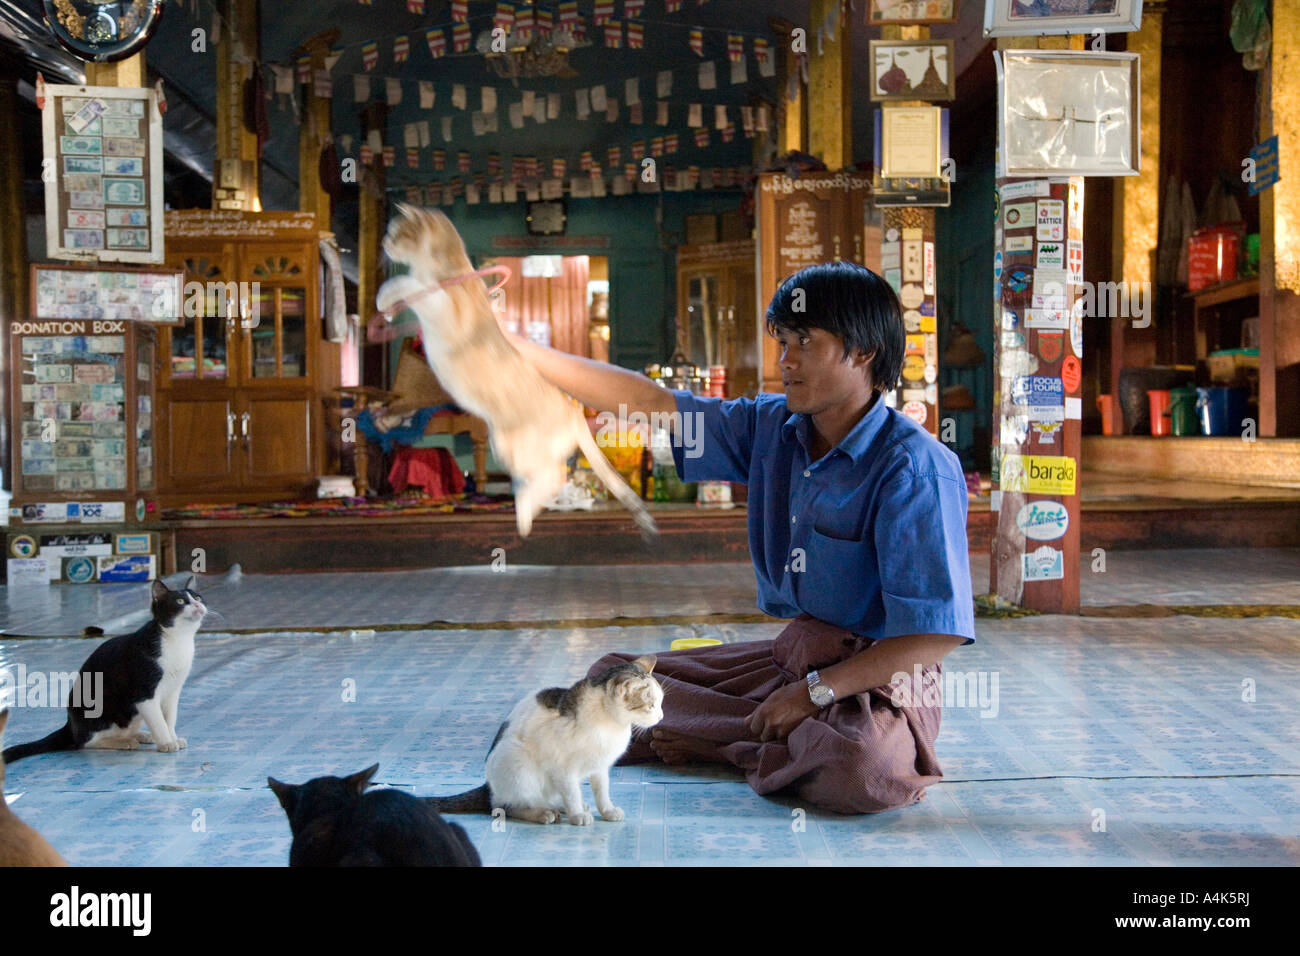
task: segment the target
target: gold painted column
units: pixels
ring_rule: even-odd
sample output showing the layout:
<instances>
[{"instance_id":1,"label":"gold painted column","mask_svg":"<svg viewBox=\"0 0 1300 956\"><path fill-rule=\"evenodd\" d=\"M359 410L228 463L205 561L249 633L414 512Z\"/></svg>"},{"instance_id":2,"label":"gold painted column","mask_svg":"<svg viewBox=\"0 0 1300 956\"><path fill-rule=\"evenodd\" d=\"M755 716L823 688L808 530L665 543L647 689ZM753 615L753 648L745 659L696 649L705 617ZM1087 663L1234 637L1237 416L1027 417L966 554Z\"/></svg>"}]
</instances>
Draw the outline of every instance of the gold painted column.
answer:
<instances>
[{"instance_id":1,"label":"gold painted column","mask_svg":"<svg viewBox=\"0 0 1300 956\"><path fill-rule=\"evenodd\" d=\"M220 0L220 13L227 30L217 48L217 136L212 208L254 211L260 210L260 153L257 135L247 129L244 120L244 85L260 55L260 28L257 0Z\"/></svg>"},{"instance_id":2,"label":"gold painted column","mask_svg":"<svg viewBox=\"0 0 1300 956\"><path fill-rule=\"evenodd\" d=\"M11 358L9 350L9 323L27 319L29 298L29 269L25 228L0 228L0 362L0 455L6 487L13 488L11 471L10 394ZM16 76L0 76L0 126L10 131L0 146L0 223L8 225L25 223L25 212L22 136Z\"/></svg>"},{"instance_id":3,"label":"gold painted column","mask_svg":"<svg viewBox=\"0 0 1300 956\"><path fill-rule=\"evenodd\" d=\"M86 85L129 88L144 88L147 84L147 72L144 53L142 52L123 60L111 63L98 63L86 62L85 67Z\"/></svg>"},{"instance_id":4,"label":"gold painted column","mask_svg":"<svg viewBox=\"0 0 1300 956\"><path fill-rule=\"evenodd\" d=\"M376 151L369 166L359 165L359 171L358 292L358 310L365 317L373 313L378 288L384 280L381 252L381 245L386 226L387 210L386 175L381 152ZM388 108L385 102L372 102L362 112L362 143L370 130L376 129L386 136Z\"/></svg>"},{"instance_id":5,"label":"gold painted column","mask_svg":"<svg viewBox=\"0 0 1300 956\"><path fill-rule=\"evenodd\" d=\"M1266 78L1264 114L1261 118L1261 139L1278 136L1280 182L1259 193L1261 238L1260 287L1260 436L1300 436L1300 294L1300 191L1297 187L1296 172L1300 167L1300 64L1300 9L1294 4L1277 3L1273 10L1273 39L1271 67Z\"/></svg>"},{"instance_id":6,"label":"gold painted column","mask_svg":"<svg viewBox=\"0 0 1300 956\"><path fill-rule=\"evenodd\" d=\"M809 153L818 157L832 170L847 169L853 165L852 146L852 66L851 23L844 0L812 0L810 9L809 50ZM825 37L819 42L815 33L831 13L835 13L836 25L834 38Z\"/></svg>"},{"instance_id":7,"label":"gold painted column","mask_svg":"<svg viewBox=\"0 0 1300 956\"><path fill-rule=\"evenodd\" d=\"M322 148L331 134L332 116L332 100L315 96L314 83L310 82L306 84L305 106L299 141L299 210L315 212L320 230L327 231L331 228L331 199L321 186L319 168ZM311 56L311 70L324 69L327 57L332 46L337 43L341 35L337 29L332 29L311 38L293 53L292 59L295 64L301 55ZM377 157L376 164L383 167Z\"/></svg>"},{"instance_id":8,"label":"gold painted column","mask_svg":"<svg viewBox=\"0 0 1300 956\"><path fill-rule=\"evenodd\" d=\"M1127 51L1140 55L1140 176L1113 177L1111 274L1121 283L1147 283L1145 300L1154 305L1155 262L1159 228L1161 67L1163 12L1159 5L1146 4L1142 12L1141 30L1127 34ZM1144 367L1157 364L1157 332L1153 321L1145 328L1134 327L1132 317L1108 317L1110 324L1111 374L1106 389L1114 397L1115 417L1119 417L1119 378L1122 367Z\"/></svg>"},{"instance_id":9,"label":"gold painted column","mask_svg":"<svg viewBox=\"0 0 1300 956\"><path fill-rule=\"evenodd\" d=\"M800 55L793 51L795 25L783 19L774 18L769 21L769 25L778 38L777 45L781 48L778 60L778 104L775 118L777 151L780 156L793 151L803 152L806 148L807 136L806 98L804 94L800 65ZM792 100L788 95L792 76L794 79L795 96ZM805 29L803 43L807 43L807 33Z\"/></svg>"}]
</instances>

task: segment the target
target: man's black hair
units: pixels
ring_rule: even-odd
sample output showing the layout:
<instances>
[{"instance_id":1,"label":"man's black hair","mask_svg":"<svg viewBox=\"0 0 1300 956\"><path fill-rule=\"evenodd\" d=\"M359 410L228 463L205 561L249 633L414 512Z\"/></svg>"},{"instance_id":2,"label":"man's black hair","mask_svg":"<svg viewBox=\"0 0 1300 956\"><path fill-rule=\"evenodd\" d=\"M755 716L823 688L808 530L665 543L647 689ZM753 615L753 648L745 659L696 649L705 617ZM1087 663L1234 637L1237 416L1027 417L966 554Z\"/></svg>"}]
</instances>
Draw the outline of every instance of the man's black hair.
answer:
<instances>
[{"instance_id":1,"label":"man's black hair","mask_svg":"<svg viewBox=\"0 0 1300 956\"><path fill-rule=\"evenodd\" d=\"M842 261L808 266L786 279L776 291L766 312L766 330L774 336L782 329L798 335L812 328L820 328L842 339L846 359L858 348L874 356L871 363L872 382L876 390L886 392L896 387L900 377L905 348L905 337L899 300L892 287L879 275L856 263Z\"/></svg>"}]
</instances>

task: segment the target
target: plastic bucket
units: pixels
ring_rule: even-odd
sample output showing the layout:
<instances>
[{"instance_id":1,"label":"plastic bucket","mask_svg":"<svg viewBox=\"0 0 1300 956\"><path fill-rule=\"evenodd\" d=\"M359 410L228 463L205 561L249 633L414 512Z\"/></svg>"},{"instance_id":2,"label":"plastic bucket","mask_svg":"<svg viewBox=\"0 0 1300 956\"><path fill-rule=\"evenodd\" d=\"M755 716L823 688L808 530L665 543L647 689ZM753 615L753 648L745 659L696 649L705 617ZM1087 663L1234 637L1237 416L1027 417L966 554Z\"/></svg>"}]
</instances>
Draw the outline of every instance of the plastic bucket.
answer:
<instances>
[{"instance_id":1,"label":"plastic bucket","mask_svg":"<svg viewBox=\"0 0 1300 956\"><path fill-rule=\"evenodd\" d=\"M1197 392L1195 388L1177 388L1170 390L1170 423L1172 436L1184 436L1199 435L1201 431L1197 416Z\"/></svg>"},{"instance_id":2,"label":"plastic bucket","mask_svg":"<svg viewBox=\"0 0 1300 956\"><path fill-rule=\"evenodd\" d=\"M1172 430L1171 425L1170 408L1171 394L1169 390L1147 390L1150 408L1151 436L1169 436Z\"/></svg>"},{"instance_id":3,"label":"plastic bucket","mask_svg":"<svg viewBox=\"0 0 1300 956\"><path fill-rule=\"evenodd\" d=\"M1102 418L1103 435L1114 435L1114 396L1106 394L1097 396L1096 403Z\"/></svg>"},{"instance_id":4,"label":"plastic bucket","mask_svg":"<svg viewBox=\"0 0 1300 956\"><path fill-rule=\"evenodd\" d=\"M1202 434L1210 436L1240 435L1247 405L1247 393L1246 389L1219 387L1197 388L1196 412L1200 420Z\"/></svg>"}]
</instances>

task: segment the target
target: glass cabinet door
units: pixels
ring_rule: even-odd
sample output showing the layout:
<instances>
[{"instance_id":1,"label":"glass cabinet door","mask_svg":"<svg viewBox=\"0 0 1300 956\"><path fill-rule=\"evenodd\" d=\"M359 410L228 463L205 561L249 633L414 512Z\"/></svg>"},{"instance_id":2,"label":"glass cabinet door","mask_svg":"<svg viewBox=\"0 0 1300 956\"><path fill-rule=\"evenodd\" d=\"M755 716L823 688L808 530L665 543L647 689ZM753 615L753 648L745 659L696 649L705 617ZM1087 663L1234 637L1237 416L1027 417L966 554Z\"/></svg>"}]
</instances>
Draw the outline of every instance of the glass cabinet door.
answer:
<instances>
[{"instance_id":1,"label":"glass cabinet door","mask_svg":"<svg viewBox=\"0 0 1300 956\"><path fill-rule=\"evenodd\" d=\"M136 464L137 486L143 490L152 490L155 486L154 472L153 375L155 348L154 342L142 336L136 343L136 447Z\"/></svg>"},{"instance_id":2,"label":"glass cabinet door","mask_svg":"<svg viewBox=\"0 0 1300 956\"><path fill-rule=\"evenodd\" d=\"M184 268L186 285L183 301L183 324L170 329L170 367L163 373L172 381L225 381L230 375L228 363L230 326L237 303L237 287L231 280L221 262L201 255L184 258L177 266Z\"/></svg>"},{"instance_id":3,"label":"glass cabinet door","mask_svg":"<svg viewBox=\"0 0 1300 956\"><path fill-rule=\"evenodd\" d=\"M689 347L685 350L692 363L705 368L721 364L722 329L721 324L724 305L719 299L721 290L718 276L713 273L704 273L689 277L687 292L687 320L686 325Z\"/></svg>"},{"instance_id":4,"label":"glass cabinet door","mask_svg":"<svg viewBox=\"0 0 1300 956\"><path fill-rule=\"evenodd\" d=\"M287 255L276 254L259 258L251 271L253 286L241 323L246 333L247 345L245 352L249 378L256 381L305 378L307 374L308 328L308 292L303 268Z\"/></svg>"}]
</instances>

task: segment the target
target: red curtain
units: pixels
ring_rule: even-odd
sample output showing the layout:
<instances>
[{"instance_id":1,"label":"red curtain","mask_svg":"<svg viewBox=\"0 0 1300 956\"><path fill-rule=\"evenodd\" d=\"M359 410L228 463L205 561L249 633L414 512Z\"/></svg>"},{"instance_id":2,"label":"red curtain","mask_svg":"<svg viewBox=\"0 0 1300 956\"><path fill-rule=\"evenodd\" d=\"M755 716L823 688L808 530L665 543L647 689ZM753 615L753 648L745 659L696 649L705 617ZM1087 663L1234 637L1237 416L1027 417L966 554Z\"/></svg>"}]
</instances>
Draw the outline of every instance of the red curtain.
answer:
<instances>
[{"instance_id":1,"label":"red curtain","mask_svg":"<svg viewBox=\"0 0 1300 956\"><path fill-rule=\"evenodd\" d=\"M503 289L503 303L498 306L504 313L506 326L522 335L528 336L531 324L538 323L548 326L550 345L561 351L589 357L587 292L590 270L589 256L564 257L560 276L523 276L524 259L499 256L494 262L510 267L513 276Z\"/></svg>"}]
</instances>

